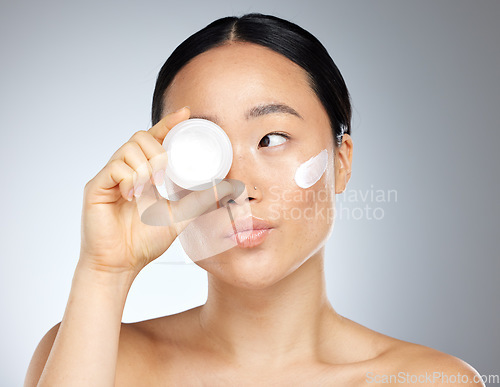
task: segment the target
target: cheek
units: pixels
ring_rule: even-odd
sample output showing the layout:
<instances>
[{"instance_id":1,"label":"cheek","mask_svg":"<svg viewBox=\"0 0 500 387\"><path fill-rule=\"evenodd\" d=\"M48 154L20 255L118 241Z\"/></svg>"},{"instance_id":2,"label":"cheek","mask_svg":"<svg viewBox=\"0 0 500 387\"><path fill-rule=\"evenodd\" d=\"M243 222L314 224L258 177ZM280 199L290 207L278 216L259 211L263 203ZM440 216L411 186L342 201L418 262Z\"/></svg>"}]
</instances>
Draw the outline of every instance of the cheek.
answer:
<instances>
[{"instance_id":1,"label":"cheek","mask_svg":"<svg viewBox=\"0 0 500 387\"><path fill-rule=\"evenodd\" d=\"M326 148L317 154L304 161L295 162L292 167L287 169L286 174L288 178L280 184L271 185L271 219L296 229L301 239L315 235L321 235L333 225L335 208L334 183L334 163L333 154L329 154Z\"/></svg>"},{"instance_id":2,"label":"cheek","mask_svg":"<svg viewBox=\"0 0 500 387\"><path fill-rule=\"evenodd\" d=\"M326 169L328 161L328 153L326 149L323 149L319 154L300 164L296 170L294 177L294 180L297 186L301 188L306 189L314 185L323 175Z\"/></svg>"}]
</instances>

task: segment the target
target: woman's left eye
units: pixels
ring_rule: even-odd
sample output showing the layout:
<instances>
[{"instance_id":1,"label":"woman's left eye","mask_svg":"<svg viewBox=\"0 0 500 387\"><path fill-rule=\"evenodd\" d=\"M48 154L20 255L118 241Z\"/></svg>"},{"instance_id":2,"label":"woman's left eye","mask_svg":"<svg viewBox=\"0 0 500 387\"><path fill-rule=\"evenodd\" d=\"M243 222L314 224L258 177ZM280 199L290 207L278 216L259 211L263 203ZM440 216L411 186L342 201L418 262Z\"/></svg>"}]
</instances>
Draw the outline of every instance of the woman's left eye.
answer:
<instances>
[{"instance_id":1,"label":"woman's left eye","mask_svg":"<svg viewBox=\"0 0 500 387\"><path fill-rule=\"evenodd\" d=\"M289 137L288 135L284 133L274 132L266 135L261 139L259 143L259 147L270 147L279 145L285 142ZM270 140L270 138L273 138L274 136L275 140Z\"/></svg>"}]
</instances>

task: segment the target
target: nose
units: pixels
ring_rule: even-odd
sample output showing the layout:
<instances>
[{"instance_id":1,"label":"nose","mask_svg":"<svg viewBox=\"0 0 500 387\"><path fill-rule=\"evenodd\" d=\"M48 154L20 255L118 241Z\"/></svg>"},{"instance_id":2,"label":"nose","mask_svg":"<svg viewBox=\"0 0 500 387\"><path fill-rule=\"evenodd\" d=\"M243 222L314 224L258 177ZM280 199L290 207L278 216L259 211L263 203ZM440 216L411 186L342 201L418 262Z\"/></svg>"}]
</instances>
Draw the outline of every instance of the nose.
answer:
<instances>
[{"instance_id":1,"label":"nose","mask_svg":"<svg viewBox=\"0 0 500 387\"><path fill-rule=\"evenodd\" d=\"M245 200L254 201L261 201L261 190L258 189L258 169L254 168L255 162L250 154L245 154L239 150L233 149L233 159L231 167L225 179L232 179L240 181L245 185L246 196Z\"/></svg>"}]
</instances>

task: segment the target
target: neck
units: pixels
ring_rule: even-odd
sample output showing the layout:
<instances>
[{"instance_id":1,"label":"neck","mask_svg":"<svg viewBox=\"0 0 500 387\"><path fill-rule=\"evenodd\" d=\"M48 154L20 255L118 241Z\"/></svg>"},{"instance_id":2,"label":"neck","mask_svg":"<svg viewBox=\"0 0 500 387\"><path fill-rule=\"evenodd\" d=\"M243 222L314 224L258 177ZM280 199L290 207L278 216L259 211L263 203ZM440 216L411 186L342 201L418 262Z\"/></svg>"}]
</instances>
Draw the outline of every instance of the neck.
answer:
<instances>
[{"instance_id":1,"label":"neck","mask_svg":"<svg viewBox=\"0 0 500 387\"><path fill-rule=\"evenodd\" d=\"M266 289L246 289L233 286L219 280L208 273L208 300L200 309L200 324L212 346L220 349L234 359L245 364L253 364L280 365L292 362L299 358L304 359L304 354L314 360L318 358L321 345L339 322L339 317L331 306L327 298L323 266L324 260L324 247L292 273Z\"/></svg>"}]
</instances>

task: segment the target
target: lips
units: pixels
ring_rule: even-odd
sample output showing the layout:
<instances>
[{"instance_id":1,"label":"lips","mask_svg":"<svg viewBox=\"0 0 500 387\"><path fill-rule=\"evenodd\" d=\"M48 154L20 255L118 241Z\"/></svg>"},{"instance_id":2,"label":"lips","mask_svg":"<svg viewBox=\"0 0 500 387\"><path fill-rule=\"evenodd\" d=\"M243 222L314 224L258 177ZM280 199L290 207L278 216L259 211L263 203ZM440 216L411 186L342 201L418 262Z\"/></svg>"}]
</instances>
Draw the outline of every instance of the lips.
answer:
<instances>
[{"instance_id":1,"label":"lips","mask_svg":"<svg viewBox=\"0 0 500 387\"><path fill-rule=\"evenodd\" d=\"M250 217L237 219L231 222L231 229L226 230L225 237L229 238L233 237L237 234L241 234L247 232L262 230L269 230L274 228L272 224L264 219L253 216Z\"/></svg>"},{"instance_id":2,"label":"lips","mask_svg":"<svg viewBox=\"0 0 500 387\"><path fill-rule=\"evenodd\" d=\"M257 246L264 242L267 237L273 230L272 228L268 229L264 229L244 231L233 235L230 239L235 243L241 248L252 248Z\"/></svg>"}]
</instances>

